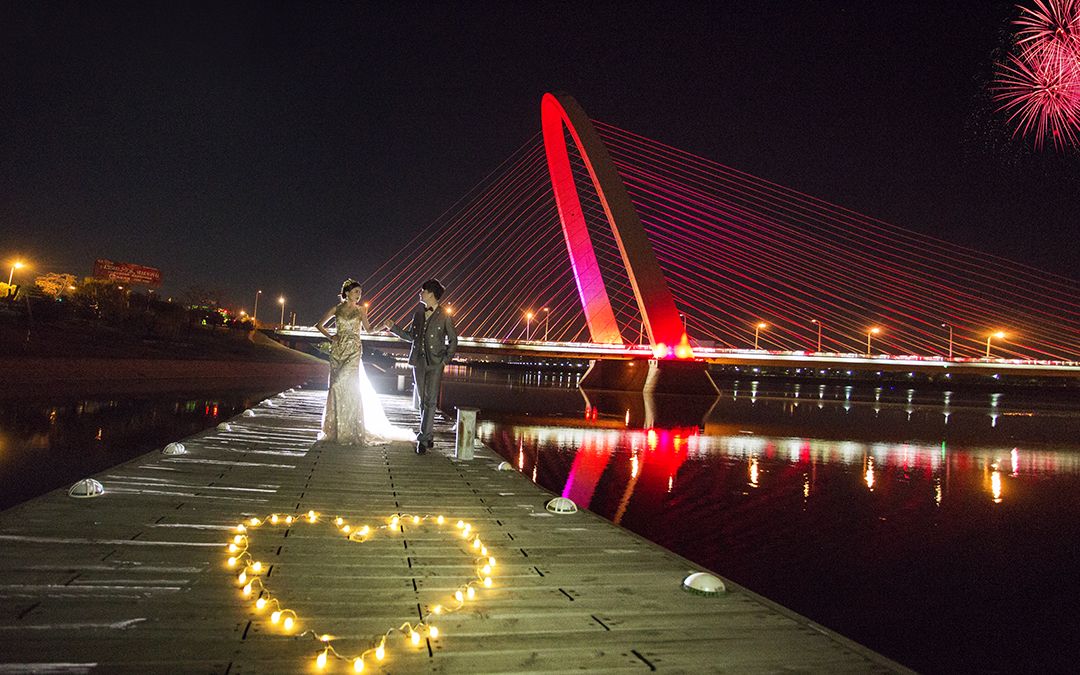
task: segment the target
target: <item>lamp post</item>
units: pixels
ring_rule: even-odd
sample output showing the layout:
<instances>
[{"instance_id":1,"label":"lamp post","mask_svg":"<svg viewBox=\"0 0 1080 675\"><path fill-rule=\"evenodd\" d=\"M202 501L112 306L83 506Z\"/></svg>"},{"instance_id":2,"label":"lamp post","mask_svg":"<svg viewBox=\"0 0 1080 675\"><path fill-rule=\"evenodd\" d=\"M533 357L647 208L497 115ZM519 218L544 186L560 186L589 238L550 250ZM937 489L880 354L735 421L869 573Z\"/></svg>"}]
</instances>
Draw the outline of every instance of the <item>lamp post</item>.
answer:
<instances>
[{"instance_id":1,"label":"lamp post","mask_svg":"<svg viewBox=\"0 0 1080 675\"><path fill-rule=\"evenodd\" d=\"M1000 339L1005 337L1005 332L998 332L988 336L987 341L986 354L986 358L990 358L991 339L995 337Z\"/></svg>"},{"instance_id":2,"label":"lamp post","mask_svg":"<svg viewBox=\"0 0 1080 675\"><path fill-rule=\"evenodd\" d=\"M262 290L258 290L256 295L254 309L252 317L256 328L257 328L257 314L259 295L261 295Z\"/></svg>"},{"instance_id":3,"label":"lamp post","mask_svg":"<svg viewBox=\"0 0 1080 675\"><path fill-rule=\"evenodd\" d=\"M534 315L530 312L526 312L527 325L526 330L526 341L530 341L531 331L531 319Z\"/></svg>"},{"instance_id":4,"label":"lamp post","mask_svg":"<svg viewBox=\"0 0 1080 675\"><path fill-rule=\"evenodd\" d=\"M544 341L547 342L548 340L548 331L550 314L550 310L547 306L541 309L545 313L544 322Z\"/></svg>"},{"instance_id":5,"label":"lamp post","mask_svg":"<svg viewBox=\"0 0 1080 675\"><path fill-rule=\"evenodd\" d=\"M284 327L284 312L285 300L283 296L279 298L279 303L281 306L281 316L280 325Z\"/></svg>"},{"instance_id":6,"label":"lamp post","mask_svg":"<svg viewBox=\"0 0 1080 675\"><path fill-rule=\"evenodd\" d=\"M867 336L867 357L871 356L871 336L879 332L879 328L873 328L868 331Z\"/></svg>"},{"instance_id":7,"label":"lamp post","mask_svg":"<svg viewBox=\"0 0 1080 675\"><path fill-rule=\"evenodd\" d=\"M948 359L952 360L953 354L953 327L950 325L944 323L940 326L948 328L949 332L948 353Z\"/></svg>"},{"instance_id":8,"label":"lamp post","mask_svg":"<svg viewBox=\"0 0 1080 675\"><path fill-rule=\"evenodd\" d=\"M20 262L15 262L11 268L9 273L9 277L8 286L12 285L13 274L15 269L19 269L23 267L23 264Z\"/></svg>"},{"instance_id":9,"label":"lamp post","mask_svg":"<svg viewBox=\"0 0 1080 675\"><path fill-rule=\"evenodd\" d=\"M821 322L816 319L811 319L812 323L816 324L818 329L817 332L817 348L816 353L821 353L821 344L822 326Z\"/></svg>"},{"instance_id":10,"label":"lamp post","mask_svg":"<svg viewBox=\"0 0 1080 675\"><path fill-rule=\"evenodd\" d=\"M754 343L754 349L756 350L758 349L758 345L759 331L767 327L767 323L760 323L755 326Z\"/></svg>"}]
</instances>

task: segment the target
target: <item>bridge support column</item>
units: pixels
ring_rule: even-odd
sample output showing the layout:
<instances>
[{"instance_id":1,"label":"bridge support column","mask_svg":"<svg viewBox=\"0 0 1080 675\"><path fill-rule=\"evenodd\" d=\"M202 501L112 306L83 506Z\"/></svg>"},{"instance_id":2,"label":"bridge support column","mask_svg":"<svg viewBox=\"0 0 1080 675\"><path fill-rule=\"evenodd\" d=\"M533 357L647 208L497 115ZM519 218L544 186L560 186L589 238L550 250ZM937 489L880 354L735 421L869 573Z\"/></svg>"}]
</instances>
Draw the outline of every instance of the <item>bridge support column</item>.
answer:
<instances>
[{"instance_id":1,"label":"bridge support column","mask_svg":"<svg viewBox=\"0 0 1080 675\"><path fill-rule=\"evenodd\" d=\"M641 392L665 394L685 394L716 395L720 392L708 373L706 361L698 361L643 359L619 360L608 360L598 359L591 362L588 370L579 383L580 389Z\"/></svg>"}]
</instances>

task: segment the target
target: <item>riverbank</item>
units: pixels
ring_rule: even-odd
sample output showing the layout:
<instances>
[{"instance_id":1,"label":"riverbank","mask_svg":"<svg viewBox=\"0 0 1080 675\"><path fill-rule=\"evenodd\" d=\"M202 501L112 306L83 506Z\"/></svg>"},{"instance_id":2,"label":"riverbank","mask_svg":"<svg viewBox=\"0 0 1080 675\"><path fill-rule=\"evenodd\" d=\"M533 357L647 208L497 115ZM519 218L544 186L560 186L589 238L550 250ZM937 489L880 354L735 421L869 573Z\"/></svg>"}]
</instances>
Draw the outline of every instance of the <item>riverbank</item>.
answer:
<instances>
[{"instance_id":1,"label":"riverbank","mask_svg":"<svg viewBox=\"0 0 1080 675\"><path fill-rule=\"evenodd\" d=\"M238 389L256 386L282 389L326 378L326 361L286 348L257 331L199 330L177 340L140 339L114 330L48 326L34 326L28 333L26 327L0 326L0 393L6 396L53 393L60 388L67 392L88 394L120 390L128 393Z\"/></svg>"}]
</instances>

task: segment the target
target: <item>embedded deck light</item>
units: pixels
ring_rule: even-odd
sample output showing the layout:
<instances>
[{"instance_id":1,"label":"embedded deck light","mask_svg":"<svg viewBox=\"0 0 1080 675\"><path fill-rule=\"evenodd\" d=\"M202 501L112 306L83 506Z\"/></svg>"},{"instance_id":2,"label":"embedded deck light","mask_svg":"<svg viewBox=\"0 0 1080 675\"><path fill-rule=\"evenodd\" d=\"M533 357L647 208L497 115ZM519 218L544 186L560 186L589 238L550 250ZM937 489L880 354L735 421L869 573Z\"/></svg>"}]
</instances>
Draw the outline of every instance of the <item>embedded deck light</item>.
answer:
<instances>
[{"instance_id":1,"label":"embedded deck light","mask_svg":"<svg viewBox=\"0 0 1080 675\"><path fill-rule=\"evenodd\" d=\"M186 454L186 448L182 443L172 442L165 446L162 452L167 455L175 455Z\"/></svg>"},{"instance_id":2,"label":"embedded deck light","mask_svg":"<svg viewBox=\"0 0 1080 675\"><path fill-rule=\"evenodd\" d=\"M101 483L93 479L88 478L78 482L69 489L69 496L76 498L87 498L100 496L104 493L104 489Z\"/></svg>"},{"instance_id":3,"label":"embedded deck light","mask_svg":"<svg viewBox=\"0 0 1080 675\"><path fill-rule=\"evenodd\" d=\"M547 511L555 513L561 513L565 514L572 513L576 513L578 509L575 503L570 499L562 497L557 497L547 502L545 506Z\"/></svg>"},{"instance_id":4,"label":"embedded deck light","mask_svg":"<svg viewBox=\"0 0 1080 675\"><path fill-rule=\"evenodd\" d=\"M250 409L246 409L243 413L244 418L245 417L253 417L256 415L255 414L254 410Z\"/></svg>"},{"instance_id":5,"label":"embedded deck light","mask_svg":"<svg viewBox=\"0 0 1080 675\"><path fill-rule=\"evenodd\" d=\"M685 578L683 582L683 589L688 592L698 595L714 597L726 594L726 588L722 580L711 574L703 572L699 572L690 575Z\"/></svg>"},{"instance_id":6,"label":"embedded deck light","mask_svg":"<svg viewBox=\"0 0 1080 675\"><path fill-rule=\"evenodd\" d=\"M231 431L231 427L228 423L224 422L221 422L217 427L219 430L229 432L227 431Z\"/></svg>"},{"instance_id":7,"label":"embedded deck light","mask_svg":"<svg viewBox=\"0 0 1080 675\"><path fill-rule=\"evenodd\" d=\"M504 461L497 466L497 470L503 471L508 470L514 470L513 465L508 462Z\"/></svg>"}]
</instances>

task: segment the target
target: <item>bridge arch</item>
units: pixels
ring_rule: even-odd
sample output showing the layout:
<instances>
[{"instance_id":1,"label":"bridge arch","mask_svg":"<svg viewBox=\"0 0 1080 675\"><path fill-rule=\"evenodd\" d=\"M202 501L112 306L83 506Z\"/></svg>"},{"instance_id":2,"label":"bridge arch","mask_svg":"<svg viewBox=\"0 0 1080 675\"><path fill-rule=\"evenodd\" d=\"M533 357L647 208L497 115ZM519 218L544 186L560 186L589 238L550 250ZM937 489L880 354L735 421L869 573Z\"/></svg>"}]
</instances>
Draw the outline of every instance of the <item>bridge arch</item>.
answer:
<instances>
[{"instance_id":1,"label":"bridge arch","mask_svg":"<svg viewBox=\"0 0 1080 675\"><path fill-rule=\"evenodd\" d=\"M563 127L567 128L582 157L612 230L628 274L650 343L657 358L692 358L693 354L665 278L621 177L587 115L571 95L559 92L544 94L541 106L542 126L549 172L576 283L593 341L600 343L623 343L597 261L572 174Z\"/></svg>"}]
</instances>

